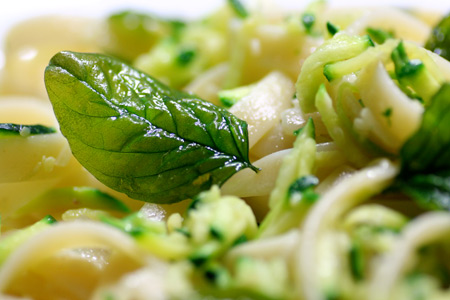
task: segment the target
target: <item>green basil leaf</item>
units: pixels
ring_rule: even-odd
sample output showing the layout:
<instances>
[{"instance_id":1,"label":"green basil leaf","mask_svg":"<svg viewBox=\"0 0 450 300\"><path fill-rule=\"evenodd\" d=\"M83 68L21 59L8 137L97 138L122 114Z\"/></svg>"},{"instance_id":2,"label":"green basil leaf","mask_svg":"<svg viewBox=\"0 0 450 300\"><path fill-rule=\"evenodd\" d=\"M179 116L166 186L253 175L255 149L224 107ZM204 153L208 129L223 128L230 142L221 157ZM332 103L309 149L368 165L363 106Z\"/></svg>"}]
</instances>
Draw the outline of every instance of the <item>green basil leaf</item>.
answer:
<instances>
[{"instance_id":1,"label":"green basil leaf","mask_svg":"<svg viewBox=\"0 0 450 300\"><path fill-rule=\"evenodd\" d=\"M443 210L450 211L450 170L433 174L419 174L399 179L396 183L396 187L400 188L403 192L414 199L418 205L426 209L433 210Z\"/></svg>"},{"instance_id":2,"label":"green basil leaf","mask_svg":"<svg viewBox=\"0 0 450 300\"><path fill-rule=\"evenodd\" d=\"M450 170L450 83L445 83L440 89L432 98L429 106L424 113L421 125L417 132L405 143L400 152L402 160L402 170L404 174L408 174L429 173L442 170Z\"/></svg>"},{"instance_id":3,"label":"green basil leaf","mask_svg":"<svg viewBox=\"0 0 450 300\"><path fill-rule=\"evenodd\" d=\"M421 125L417 132L405 143L400 152L402 163L402 169L400 174L395 183L394 188L399 189L411 197L421 206L426 209L445 210L450 210L450 133L448 129L450 126L450 83L445 83L431 100L430 104L425 111Z\"/></svg>"},{"instance_id":4,"label":"green basil leaf","mask_svg":"<svg viewBox=\"0 0 450 300\"><path fill-rule=\"evenodd\" d=\"M450 14L442 19L433 29L431 34L425 45L425 48L428 49L445 58L450 61Z\"/></svg>"},{"instance_id":5,"label":"green basil leaf","mask_svg":"<svg viewBox=\"0 0 450 300\"><path fill-rule=\"evenodd\" d=\"M254 168L248 160L248 139L247 124L225 110L189 94L174 90L143 73L111 57L98 54L60 52L52 58L45 72L46 87L62 132L68 140L74 155L86 169L106 185L133 198L156 203L171 203L190 198L215 184L220 185L236 172L247 167Z\"/></svg>"}]
</instances>

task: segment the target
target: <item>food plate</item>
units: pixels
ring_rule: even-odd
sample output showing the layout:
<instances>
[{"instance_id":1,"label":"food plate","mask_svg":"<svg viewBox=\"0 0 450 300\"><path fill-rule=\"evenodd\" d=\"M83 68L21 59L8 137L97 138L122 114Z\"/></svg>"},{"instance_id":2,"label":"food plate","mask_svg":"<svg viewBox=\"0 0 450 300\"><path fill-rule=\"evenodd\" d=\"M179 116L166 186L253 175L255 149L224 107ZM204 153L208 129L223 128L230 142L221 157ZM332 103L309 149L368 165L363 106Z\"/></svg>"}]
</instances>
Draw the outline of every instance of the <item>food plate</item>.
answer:
<instances>
[{"instance_id":1,"label":"food plate","mask_svg":"<svg viewBox=\"0 0 450 300\"><path fill-rule=\"evenodd\" d=\"M378 1L371 6L361 6L359 1L318 1L307 4L290 1L215 1L111 1L18 1L0 12L0 35L6 36L0 81L0 299L54 299L135 300L156 299L370 300L449 299L450 173L450 102L450 39L445 21L435 29L450 5L441 1L428 1L426 10L414 1Z\"/></svg>"}]
</instances>

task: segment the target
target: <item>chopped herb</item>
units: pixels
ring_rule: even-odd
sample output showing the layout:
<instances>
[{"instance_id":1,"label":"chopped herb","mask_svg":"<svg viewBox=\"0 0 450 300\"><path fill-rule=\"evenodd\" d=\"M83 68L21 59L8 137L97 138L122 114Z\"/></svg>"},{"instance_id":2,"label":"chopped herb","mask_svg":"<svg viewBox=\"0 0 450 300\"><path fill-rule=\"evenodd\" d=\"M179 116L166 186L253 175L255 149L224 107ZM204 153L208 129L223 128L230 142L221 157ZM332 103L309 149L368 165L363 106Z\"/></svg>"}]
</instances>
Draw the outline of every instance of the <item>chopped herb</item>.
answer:
<instances>
[{"instance_id":1,"label":"chopped herb","mask_svg":"<svg viewBox=\"0 0 450 300\"><path fill-rule=\"evenodd\" d=\"M205 276L209 281L214 282L215 282L218 276L218 272L217 274L216 270L206 270L204 273Z\"/></svg>"},{"instance_id":2,"label":"chopped herb","mask_svg":"<svg viewBox=\"0 0 450 300\"><path fill-rule=\"evenodd\" d=\"M326 25L328 31L331 36L333 36L340 30L339 27L338 27L330 22L327 22Z\"/></svg>"},{"instance_id":3,"label":"chopped herb","mask_svg":"<svg viewBox=\"0 0 450 300\"><path fill-rule=\"evenodd\" d=\"M442 83L432 75L427 69L422 61L418 59L409 59L404 47L403 42L400 42L396 48L392 51L391 56L395 66L395 74L402 90L412 99L417 99L427 105L432 97L439 89Z\"/></svg>"},{"instance_id":4,"label":"chopped herb","mask_svg":"<svg viewBox=\"0 0 450 300\"><path fill-rule=\"evenodd\" d=\"M369 35L373 41L374 40L377 44L383 44L385 41L389 39L394 38L394 34L391 32L385 31L385 30L368 27L366 30Z\"/></svg>"},{"instance_id":5,"label":"chopped herb","mask_svg":"<svg viewBox=\"0 0 450 300\"><path fill-rule=\"evenodd\" d=\"M314 192L314 187L318 185L319 181L317 177L313 176L303 176L298 179L289 187L288 194L291 202L294 201L295 203L302 200L311 203L315 202L320 196Z\"/></svg>"},{"instance_id":6,"label":"chopped herb","mask_svg":"<svg viewBox=\"0 0 450 300\"><path fill-rule=\"evenodd\" d=\"M229 274L226 268L225 268L219 264L215 263L213 263L206 266L205 266L203 274L206 279L213 284L217 286L227 286L229 282L230 278L229 279Z\"/></svg>"},{"instance_id":7,"label":"chopped herb","mask_svg":"<svg viewBox=\"0 0 450 300\"><path fill-rule=\"evenodd\" d=\"M197 267L198 267L204 264L208 261L208 257L207 256L197 255L199 256L195 256L189 257L189 259L192 263L193 264Z\"/></svg>"},{"instance_id":8,"label":"chopped herb","mask_svg":"<svg viewBox=\"0 0 450 300\"><path fill-rule=\"evenodd\" d=\"M314 14L310 13L304 13L301 19L307 33L310 34L312 33L312 29L315 23L316 19Z\"/></svg>"},{"instance_id":9,"label":"chopped herb","mask_svg":"<svg viewBox=\"0 0 450 300\"><path fill-rule=\"evenodd\" d=\"M195 58L196 52L196 51L192 49L188 49L186 50L181 50L176 59L177 64L181 66L185 66L189 64Z\"/></svg>"},{"instance_id":10,"label":"chopped herb","mask_svg":"<svg viewBox=\"0 0 450 300\"><path fill-rule=\"evenodd\" d=\"M213 226L210 228L210 232L211 236L219 240L224 240L224 236L221 230Z\"/></svg>"},{"instance_id":11,"label":"chopped herb","mask_svg":"<svg viewBox=\"0 0 450 300\"><path fill-rule=\"evenodd\" d=\"M180 233L185 236L189 238L190 236L191 238L191 235L189 231L185 228L176 228L175 231Z\"/></svg>"},{"instance_id":12,"label":"chopped herb","mask_svg":"<svg viewBox=\"0 0 450 300\"><path fill-rule=\"evenodd\" d=\"M49 215L45 216L42 220L42 222L49 224L57 223L57 221L53 216Z\"/></svg>"},{"instance_id":13,"label":"chopped herb","mask_svg":"<svg viewBox=\"0 0 450 300\"><path fill-rule=\"evenodd\" d=\"M247 236L243 234L243 235L240 236L234 241L233 246L234 246L247 242L248 240Z\"/></svg>"},{"instance_id":14,"label":"chopped herb","mask_svg":"<svg viewBox=\"0 0 450 300\"><path fill-rule=\"evenodd\" d=\"M223 90L219 91L218 94L219 99L224 106L224 107L228 108L232 106L238 102L241 99L249 94L253 89L255 85L256 84L251 84L249 85L243 86L231 89Z\"/></svg>"},{"instance_id":15,"label":"chopped herb","mask_svg":"<svg viewBox=\"0 0 450 300\"><path fill-rule=\"evenodd\" d=\"M362 107L364 108L365 106L361 98L360 100L359 98L358 102L361 106Z\"/></svg>"},{"instance_id":16,"label":"chopped herb","mask_svg":"<svg viewBox=\"0 0 450 300\"><path fill-rule=\"evenodd\" d=\"M188 207L186 211L189 212L191 210L196 210L201 202L201 197L200 199L199 195L196 195L192 200Z\"/></svg>"},{"instance_id":17,"label":"chopped herb","mask_svg":"<svg viewBox=\"0 0 450 300\"><path fill-rule=\"evenodd\" d=\"M391 118L392 112L392 108L387 108L382 114L388 121L389 125L391 124Z\"/></svg>"},{"instance_id":18,"label":"chopped herb","mask_svg":"<svg viewBox=\"0 0 450 300\"><path fill-rule=\"evenodd\" d=\"M411 60L409 59L405 50L403 42L400 42L396 48L393 51L391 55L392 60L395 66L395 72L398 79L399 79L417 74L420 70L424 68L424 64L419 60Z\"/></svg>"},{"instance_id":19,"label":"chopped herb","mask_svg":"<svg viewBox=\"0 0 450 300\"><path fill-rule=\"evenodd\" d=\"M353 244L349 252L349 257L350 267L353 278L357 281L364 279L364 262L363 255L361 247L355 244Z\"/></svg>"}]
</instances>

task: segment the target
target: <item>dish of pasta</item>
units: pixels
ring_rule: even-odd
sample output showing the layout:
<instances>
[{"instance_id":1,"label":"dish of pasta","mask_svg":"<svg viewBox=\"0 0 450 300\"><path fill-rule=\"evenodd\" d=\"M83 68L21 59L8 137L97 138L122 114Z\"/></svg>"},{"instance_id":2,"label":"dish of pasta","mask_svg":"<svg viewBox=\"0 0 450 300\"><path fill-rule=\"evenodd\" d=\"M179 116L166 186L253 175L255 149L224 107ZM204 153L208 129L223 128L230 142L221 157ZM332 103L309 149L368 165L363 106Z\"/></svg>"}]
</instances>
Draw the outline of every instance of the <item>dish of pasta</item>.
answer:
<instances>
[{"instance_id":1,"label":"dish of pasta","mask_svg":"<svg viewBox=\"0 0 450 300\"><path fill-rule=\"evenodd\" d=\"M141 300L212 299L287 300L450 300L450 16L447 11L392 6L338 6L315 0L298 9L284 9L274 1L248 1L228 0L199 18L187 19L160 15L151 11L126 9L94 17L48 15L29 18L14 25L4 38L0 86L0 299Z\"/></svg>"}]
</instances>

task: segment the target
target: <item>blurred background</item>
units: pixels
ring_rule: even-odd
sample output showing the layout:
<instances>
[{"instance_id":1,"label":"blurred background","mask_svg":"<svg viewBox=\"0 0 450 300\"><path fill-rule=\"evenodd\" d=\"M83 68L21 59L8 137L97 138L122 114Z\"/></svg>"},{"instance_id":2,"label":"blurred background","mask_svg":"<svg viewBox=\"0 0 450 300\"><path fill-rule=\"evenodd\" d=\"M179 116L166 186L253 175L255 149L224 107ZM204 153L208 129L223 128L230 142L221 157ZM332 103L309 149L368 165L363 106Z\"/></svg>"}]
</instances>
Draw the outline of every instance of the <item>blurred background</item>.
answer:
<instances>
[{"instance_id":1,"label":"blurred background","mask_svg":"<svg viewBox=\"0 0 450 300\"><path fill-rule=\"evenodd\" d=\"M102 16L110 12L126 8L132 8L139 9L173 17L195 17L203 15L226 1L224 0L115 0L38 0L0 0L0 36L12 24L23 19L36 15L59 13L73 14L87 16ZM368 0L363 2L359 0L329 0L328 2L334 5L396 5L405 7L416 6L421 6L450 12L450 1L436 0L429 0L425 2L418 0ZM276 0L276 2L283 6L296 8L305 6L312 1L298 0Z\"/></svg>"}]
</instances>

